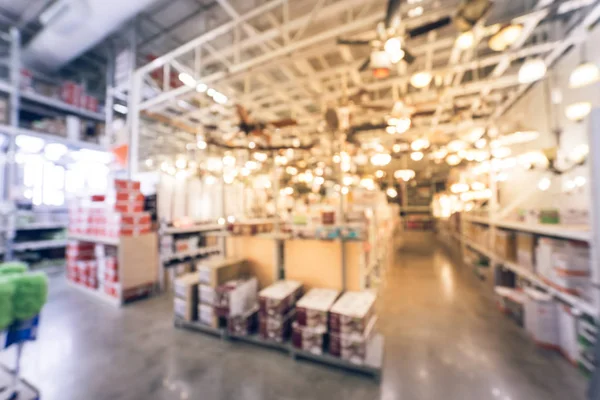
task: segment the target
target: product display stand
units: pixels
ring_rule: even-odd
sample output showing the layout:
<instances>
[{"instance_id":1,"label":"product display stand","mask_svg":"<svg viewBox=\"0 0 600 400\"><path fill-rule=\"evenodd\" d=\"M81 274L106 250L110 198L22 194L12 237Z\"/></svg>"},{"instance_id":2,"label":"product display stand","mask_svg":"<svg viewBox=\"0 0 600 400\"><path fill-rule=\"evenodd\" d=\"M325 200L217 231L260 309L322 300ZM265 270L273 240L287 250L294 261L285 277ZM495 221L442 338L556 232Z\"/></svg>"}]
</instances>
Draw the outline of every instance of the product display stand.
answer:
<instances>
[{"instance_id":1,"label":"product display stand","mask_svg":"<svg viewBox=\"0 0 600 400\"><path fill-rule=\"evenodd\" d=\"M16 353L15 370L11 370L3 366L0 370L0 393L3 399L9 399L40 400L40 395L38 390L19 376L20 372L20 365L23 347L27 341L34 341L37 337L37 330L39 322L39 315L30 320L22 322L18 322L9 327L5 333L5 341L4 348L6 349L13 345L16 345Z\"/></svg>"},{"instance_id":2,"label":"product display stand","mask_svg":"<svg viewBox=\"0 0 600 400\"><path fill-rule=\"evenodd\" d=\"M139 297L154 289L158 280L158 241L156 233L149 233L138 236L123 236L116 238L97 237L91 235L69 234L69 240L73 240L117 247L117 260L120 289L115 297L109 295L97 289L90 288L70 282L70 285L83 292L114 306L120 306L128 301Z\"/></svg>"},{"instance_id":3,"label":"product display stand","mask_svg":"<svg viewBox=\"0 0 600 400\"><path fill-rule=\"evenodd\" d=\"M294 360L301 359L318 362L318 363L370 376L377 380L381 379L381 374L383 362L383 336L379 334L372 340L373 356L369 364L360 365L328 354L316 354L306 351L297 349L288 342L280 343L273 341L263 339L257 334L245 336L233 335L229 335L226 329L222 328L213 328L196 321L192 322L176 317L174 321L174 327L183 328L212 335L222 339L239 341L283 352L287 354Z\"/></svg>"}]
</instances>

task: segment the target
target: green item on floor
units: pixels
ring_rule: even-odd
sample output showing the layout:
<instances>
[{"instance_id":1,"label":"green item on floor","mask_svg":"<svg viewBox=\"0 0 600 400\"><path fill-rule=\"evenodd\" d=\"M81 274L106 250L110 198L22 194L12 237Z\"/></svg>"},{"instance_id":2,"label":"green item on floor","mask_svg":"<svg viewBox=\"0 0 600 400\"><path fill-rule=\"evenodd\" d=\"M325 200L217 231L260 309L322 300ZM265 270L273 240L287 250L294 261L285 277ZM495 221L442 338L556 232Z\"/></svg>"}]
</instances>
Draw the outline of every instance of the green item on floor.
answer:
<instances>
[{"instance_id":1,"label":"green item on floor","mask_svg":"<svg viewBox=\"0 0 600 400\"><path fill-rule=\"evenodd\" d=\"M13 299L15 291L15 285L11 278L7 277L0 277L0 330L3 330L9 327L12 323L14 318Z\"/></svg>"},{"instance_id":2,"label":"green item on floor","mask_svg":"<svg viewBox=\"0 0 600 400\"><path fill-rule=\"evenodd\" d=\"M16 320L24 321L30 319L39 314L47 299L48 289L48 283L46 274L41 272L36 273L30 273L11 277L16 287L14 298L14 316Z\"/></svg>"},{"instance_id":3,"label":"green item on floor","mask_svg":"<svg viewBox=\"0 0 600 400\"><path fill-rule=\"evenodd\" d=\"M0 264L0 275L22 274L28 271L28 267L25 263L17 261L11 262L5 262Z\"/></svg>"}]
</instances>

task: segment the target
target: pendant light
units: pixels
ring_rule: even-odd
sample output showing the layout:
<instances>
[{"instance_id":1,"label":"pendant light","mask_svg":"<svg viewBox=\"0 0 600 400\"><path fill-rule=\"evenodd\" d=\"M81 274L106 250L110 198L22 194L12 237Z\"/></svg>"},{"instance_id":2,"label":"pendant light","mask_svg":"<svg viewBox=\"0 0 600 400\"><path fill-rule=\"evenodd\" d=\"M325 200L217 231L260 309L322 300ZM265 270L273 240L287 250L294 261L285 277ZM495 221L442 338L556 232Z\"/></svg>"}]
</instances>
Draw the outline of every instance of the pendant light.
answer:
<instances>
[{"instance_id":1,"label":"pendant light","mask_svg":"<svg viewBox=\"0 0 600 400\"><path fill-rule=\"evenodd\" d=\"M545 76L547 69L545 61L540 58L531 58L526 60L519 70L518 75L518 79L519 83L525 84L532 83L543 78Z\"/></svg>"},{"instance_id":2,"label":"pendant light","mask_svg":"<svg viewBox=\"0 0 600 400\"><path fill-rule=\"evenodd\" d=\"M421 71L412 75L410 79L410 83L416 88L421 89L427 87L431 82L433 77L431 73L428 71Z\"/></svg>"},{"instance_id":3,"label":"pendant light","mask_svg":"<svg viewBox=\"0 0 600 400\"><path fill-rule=\"evenodd\" d=\"M411 159L414 161L421 161L424 157L424 156L423 152L419 151L416 151L411 153Z\"/></svg>"},{"instance_id":4,"label":"pendant light","mask_svg":"<svg viewBox=\"0 0 600 400\"><path fill-rule=\"evenodd\" d=\"M428 139L424 138L418 138L420 139L415 139L411 144L411 149L414 151L420 151L425 149L429 147L430 143Z\"/></svg>"},{"instance_id":5,"label":"pendant light","mask_svg":"<svg viewBox=\"0 0 600 400\"><path fill-rule=\"evenodd\" d=\"M370 56L370 64L372 71L374 77L380 79L389 77L390 73L390 69L392 64L389 56L386 51L381 50L379 51L373 51Z\"/></svg>"},{"instance_id":6,"label":"pendant light","mask_svg":"<svg viewBox=\"0 0 600 400\"><path fill-rule=\"evenodd\" d=\"M405 181L406 182L414 178L416 174L414 170L406 169L401 169L403 170L398 170L394 172L394 178Z\"/></svg>"},{"instance_id":7,"label":"pendant light","mask_svg":"<svg viewBox=\"0 0 600 400\"><path fill-rule=\"evenodd\" d=\"M467 31L462 33L458 36L456 40L456 47L462 50L466 50L472 47L473 47L475 40L474 35L472 31Z\"/></svg>"},{"instance_id":8,"label":"pendant light","mask_svg":"<svg viewBox=\"0 0 600 400\"><path fill-rule=\"evenodd\" d=\"M500 52L505 50L519 39L523 30L523 26L519 24L510 24L503 27L495 34L491 37L488 43L490 49Z\"/></svg>"},{"instance_id":9,"label":"pendant light","mask_svg":"<svg viewBox=\"0 0 600 400\"><path fill-rule=\"evenodd\" d=\"M397 197L398 193L397 192L394 188L391 187L386 190L386 194L391 198L393 198Z\"/></svg>"},{"instance_id":10,"label":"pendant light","mask_svg":"<svg viewBox=\"0 0 600 400\"><path fill-rule=\"evenodd\" d=\"M582 44L581 51L581 62L578 67L575 68L570 75L569 80L569 88L580 88L592 84L596 82L600 79L600 71L598 67L595 63L586 61L585 46L586 45Z\"/></svg>"},{"instance_id":11,"label":"pendant light","mask_svg":"<svg viewBox=\"0 0 600 400\"><path fill-rule=\"evenodd\" d=\"M405 54L404 50L402 48L402 44L400 38L396 37L392 37L387 40L384 45L384 49L388 56L390 61L395 64L404 58Z\"/></svg>"},{"instance_id":12,"label":"pendant light","mask_svg":"<svg viewBox=\"0 0 600 400\"><path fill-rule=\"evenodd\" d=\"M592 104L589 102L578 102L570 105L566 107L565 112L566 117L570 120L578 122L582 120L591 112Z\"/></svg>"},{"instance_id":13,"label":"pendant light","mask_svg":"<svg viewBox=\"0 0 600 400\"><path fill-rule=\"evenodd\" d=\"M458 155L454 154L451 154L446 158L446 162L451 166L455 166L461 163L461 159Z\"/></svg>"}]
</instances>

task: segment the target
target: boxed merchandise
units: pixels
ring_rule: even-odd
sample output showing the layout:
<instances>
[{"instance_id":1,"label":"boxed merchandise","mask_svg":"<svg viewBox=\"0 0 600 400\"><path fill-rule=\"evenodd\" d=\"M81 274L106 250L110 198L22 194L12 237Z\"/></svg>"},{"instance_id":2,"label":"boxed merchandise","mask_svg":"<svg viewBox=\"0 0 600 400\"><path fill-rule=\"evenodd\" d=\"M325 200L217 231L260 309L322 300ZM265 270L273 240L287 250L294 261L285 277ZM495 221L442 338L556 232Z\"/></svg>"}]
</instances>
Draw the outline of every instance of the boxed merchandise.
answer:
<instances>
[{"instance_id":1,"label":"boxed merchandise","mask_svg":"<svg viewBox=\"0 0 600 400\"><path fill-rule=\"evenodd\" d=\"M258 307L256 304L254 307L239 315L231 316L227 319L227 330L230 335L245 336L249 335L253 333L257 330L258 324Z\"/></svg>"},{"instance_id":2,"label":"boxed merchandise","mask_svg":"<svg viewBox=\"0 0 600 400\"><path fill-rule=\"evenodd\" d=\"M565 210L561 210L560 214L560 218L561 224L568 225L585 225L589 224L590 218L588 210L584 209L567 209Z\"/></svg>"},{"instance_id":3,"label":"boxed merchandise","mask_svg":"<svg viewBox=\"0 0 600 400\"><path fill-rule=\"evenodd\" d=\"M532 337L537 344L544 347L553 348L558 348L559 344L559 329L557 304L554 300L551 295L527 287L525 290L526 295L525 302L525 329Z\"/></svg>"},{"instance_id":4,"label":"boxed merchandise","mask_svg":"<svg viewBox=\"0 0 600 400\"><path fill-rule=\"evenodd\" d=\"M262 338L272 340L281 343L287 340L290 336L292 323L295 316L295 310L291 310L285 315L270 316L264 315L260 315L259 322L259 331Z\"/></svg>"},{"instance_id":5,"label":"boxed merchandise","mask_svg":"<svg viewBox=\"0 0 600 400\"><path fill-rule=\"evenodd\" d=\"M515 233L510 231L501 230L497 230L495 235L494 246L495 253L500 257L505 260L512 261L516 261L516 242Z\"/></svg>"},{"instance_id":6,"label":"boxed merchandise","mask_svg":"<svg viewBox=\"0 0 600 400\"><path fill-rule=\"evenodd\" d=\"M218 316L215 312L214 308L212 306L205 304L198 304L198 320L203 323L214 328L219 328L219 320Z\"/></svg>"},{"instance_id":7,"label":"boxed merchandise","mask_svg":"<svg viewBox=\"0 0 600 400\"><path fill-rule=\"evenodd\" d=\"M560 215L558 210L556 209L544 209L539 211L539 222L543 224L556 224L560 223Z\"/></svg>"},{"instance_id":8,"label":"boxed merchandise","mask_svg":"<svg viewBox=\"0 0 600 400\"><path fill-rule=\"evenodd\" d=\"M360 292L346 292L337 300L330 310L330 332L348 334L353 333L361 335L365 332L371 318L374 313L374 307L376 296L372 291L362 291Z\"/></svg>"},{"instance_id":9,"label":"boxed merchandise","mask_svg":"<svg viewBox=\"0 0 600 400\"><path fill-rule=\"evenodd\" d=\"M114 187L119 191L128 190L138 191L141 189L141 185L139 181L134 181L118 179L115 179L114 183Z\"/></svg>"},{"instance_id":10,"label":"boxed merchandise","mask_svg":"<svg viewBox=\"0 0 600 400\"><path fill-rule=\"evenodd\" d=\"M199 282L212 287L215 288L231 280L238 279L246 273L246 261L243 259L231 258L233 259L208 259L199 261L196 266L198 272Z\"/></svg>"},{"instance_id":11,"label":"boxed merchandise","mask_svg":"<svg viewBox=\"0 0 600 400\"><path fill-rule=\"evenodd\" d=\"M198 284L198 299L199 303L200 303L213 306L215 303L215 288L213 288L207 285L202 284Z\"/></svg>"},{"instance_id":12,"label":"boxed merchandise","mask_svg":"<svg viewBox=\"0 0 600 400\"><path fill-rule=\"evenodd\" d=\"M103 285L105 293L111 296L116 298L120 297L121 292L121 288L119 283L105 282Z\"/></svg>"},{"instance_id":13,"label":"boxed merchandise","mask_svg":"<svg viewBox=\"0 0 600 400\"><path fill-rule=\"evenodd\" d=\"M579 357L578 338L577 327L578 315L574 309L565 305L558 305L558 309L557 312L559 328L559 344L561 352L571 363L576 365Z\"/></svg>"},{"instance_id":14,"label":"boxed merchandise","mask_svg":"<svg viewBox=\"0 0 600 400\"><path fill-rule=\"evenodd\" d=\"M299 326L321 327L326 331L328 328L329 311L340 294L339 290L314 288L301 298L296 305L297 315L296 320Z\"/></svg>"},{"instance_id":15,"label":"boxed merchandise","mask_svg":"<svg viewBox=\"0 0 600 400\"><path fill-rule=\"evenodd\" d=\"M520 326L524 326L524 306L526 299L526 294L520 290L513 288L498 286L494 288L495 293L496 303L501 311L509 316Z\"/></svg>"},{"instance_id":16,"label":"boxed merchandise","mask_svg":"<svg viewBox=\"0 0 600 400\"><path fill-rule=\"evenodd\" d=\"M517 247L517 261L519 265L533 272L534 270L535 239L535 236L531 234L519 232L516 237Z\"/></svg>"},{"instance_id":17,"label":"boxed merchandise","mask_svg":"<svg viewBox=\"0 0 600 400\"><path fill-rule=\"evenodd\" d=\"M69 104L74 106L79 107L81 98L84 91L83 86L80 85L72 81L67 81L62 84L61 89L61 100Z\"/></svg>"},{"instance_id":18,"label":"boxed merchandise","mask_svg":"<svg viewBox=\"0 0 600 400\"><path fill-rule=\"evenodd\" d=\"M196 319L198 275L194 273L189 273L176 279L174 285L174 290L176 298L175 304L176 306L175 310L177 315L189 321L192 321ZM183 304L185 304L185 308L183 308Z\"/></svg>"},{"instance_id":19,"label":"boxed merchandise","mask_svg":"<svg viewBox=\"0 0 600 400\"><path fill-rule=\"evenodd\" d=\"M288 280L281 280L264 289L259 292L259 302L261 314L272 316L277 315L286 315L294 306L302 293L302 284L299 282Z\"/></svg>"},{"instance_id":20,"label":"boxed merchandise","mask_svg":"<svg viewBox=\"0 0 600 400\"><path fill-rule=\"evenodd\" d=\"M326 339L327 329L321 325L314 327L300 325L297 321L292 324L292 342L293 346L301 350L307 351L316 354L323 354L326 343Z\"/></svg>"},{"instance_id":21,"label":"boxed merchandise","mask_svg":"<svg viewBox=\"0 0 600 400\"><path fill-rule=\"evenodd\" d=\"M377 316L372 316L366 326L364 332L359 334L355 333L350 334L340 333L330 333L329 351L331 355L338 357L356 364L362 364L366 361L368 354L368 350L369 344L374 335L374 327L377 320Z\"/></svg>"}]
</instances>

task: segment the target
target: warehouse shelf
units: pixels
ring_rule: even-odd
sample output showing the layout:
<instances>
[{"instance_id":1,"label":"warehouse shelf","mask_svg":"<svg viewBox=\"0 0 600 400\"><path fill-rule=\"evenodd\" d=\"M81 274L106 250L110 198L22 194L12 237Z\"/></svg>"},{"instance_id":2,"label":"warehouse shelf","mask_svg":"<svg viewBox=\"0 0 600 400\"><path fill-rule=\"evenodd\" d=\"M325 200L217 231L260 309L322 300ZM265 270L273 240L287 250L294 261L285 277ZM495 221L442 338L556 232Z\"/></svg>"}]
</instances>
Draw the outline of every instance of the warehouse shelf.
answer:
<instances>
[{"instance_id":1,"label":"warehouse shelf","mask_svg":"<svg viewBox=\"0 0 600 400\"><path fill-rule=\"evenodd\" d=\"M493 221L487 218L472 216L468 216L468 214L464 216L464 221L487 225L493 225L501 228L537 234L545 236L555 237L574 240L585 241L591 241L591 232L589 231L589 227L582 225L571 225L549 224L529 223L514 221Z\"/></svg>"},{"instance_id":2,"label":"warehouse shelf","mask_svg":"<svg viewBox=\"0 0 600 400\"><path fill-rule=\"evenodd\" d=\"M121 300L104 293L98 289L91 288L75 283L68 281L68 285L73 288L93 298L116 307L120 307L122 304Z\"/></svg>"},{"instance_id":3,"label":"warehouse shelf","mask_svg":"<svg viewBox=\"0 0 600 400\"><path fill-rule=\"evenodd\" d=\"M594 306L583 300L573 295L561 291L546 283L538 276L533 272L517 264L517 263L497 258L491 251L471 241L465 237L462 237L466 245L476 251L489 258L495 263L500 264L536 286L542 288L547 292L591 316L595 317L598 315L598 311Z\"/></svg>"},{"instance_id":4,"label":"warehouse shelf","mask_svg":"<svg viewBox=\"0 0 600 400\"><path fill-rule=\"evenodd\" d=\"M174 260L180 260L188 258L191 258L204 255L215 252L219 252L221 250L221 246L214 246L208 247L201 248L194 250L185 252L181 252L166 256L165 255L162 259L163 262L168 262Z\"/></svg>"},{"instance_id":5,"label":"warehouse shelf","mask_svg":"<svg viewBox=\"0 0 600 400\"><path fill-rule=\"evenodd\" d=\"M60 143L72 148L85 149L100 151L107 151L106 147L99 144L80 140L75 140L55 134L47 133L24 128L16 128L6 125L0 125L0 131L14 135L24 135L37 137L49 142Z\"/></svg>"},{"instance_id":6,"label":"warehouse shelf","mask_svg":"<svg viewBox=\"0 0 600 400\"><path fill-rule=\"evenodd\" d=\"M38 230L62 229L67 229L67 223L62 223L52 222L48 223L44 222L46 223L33 223L25 225L19 226L14 227L17 231Z\"/></svg>"},{"instance_id":7,"label":"warehouse shelf","mask_svg":"<svg viewBox=\"0 0 600 400\"><path fill-rule=\"evenodd\" d=\"M294 360L301 359L318 362L319 363L367 375L380 380L381 372L381 367L383 363L383 336L379 334L375 335L372 340L372 347L378 350L373 352L373 357L370 364L357 364L331 355L326 353L322 354L315 354L308 351L297 349L288 342L279 343L275 341L263 339L260 335L255 334L249 335L232 335L228 334L226 329L222 328L214 328L196 321L187 321L179 317L175 317L174 322L174 326L208 334L224 339L234 340L259 346L283 352L289 355Z\"/></svg>"},{"instance_id":8,"label":"warehouse shelf","mask_svg":"<svg viewBox=\"0 0 600 400\"><path fill-rule=\"evenodd\" d=\"M22 99L43 105L60 111L100 122L105 122L105 117L104 113L95 112L85 109L77 107L57 99L29 91L19 91L19 94ZM10 94L14 89L10 83L4 81L0 81L0 91Z\"/></svg>"},{"instance_id":9,"label":"warehouse shelf","mask_svg":"<svg viewBox=\"0 0 600 400\"><path fill-rule=\"evenodd\" d=\"M180 234L189 233L202 232L220 230L224 229L224 225L214 224L206 224L204 225L197 225L186 227L168 227L163 230L163 234Z\"/></svg>"},{"instance_id":10,"label":"warehouse shelf","mask_svg":"<svg viewBox=\"0 0 600 400\"><path fill-rule=\"evenodd\" d=\"M13 250L16 251L41 250L56 248L66 247L67 243L67 239L56 239L52 240L31 241L25 242L15 242L13 245Z\"/></svg>"},{"instance_id":11,"label":"warehouse shelf","mask_svg":"<svg viewBox=\"0 0 600 400\"><path fill-rule=\"evenodd\" d=\"M103 244L107 245L118 246L120 242L119 238L105 237L97 236L93 235L77 234L73 234L69 233L68 239L73 240Z\"/></svg>"}]
</instances>

